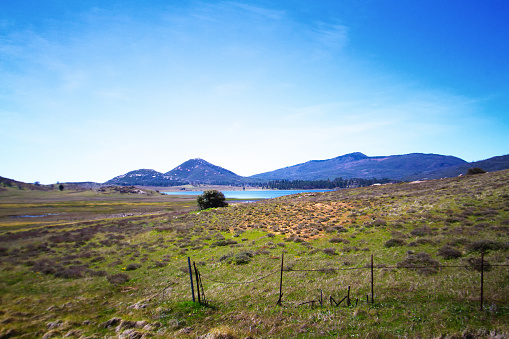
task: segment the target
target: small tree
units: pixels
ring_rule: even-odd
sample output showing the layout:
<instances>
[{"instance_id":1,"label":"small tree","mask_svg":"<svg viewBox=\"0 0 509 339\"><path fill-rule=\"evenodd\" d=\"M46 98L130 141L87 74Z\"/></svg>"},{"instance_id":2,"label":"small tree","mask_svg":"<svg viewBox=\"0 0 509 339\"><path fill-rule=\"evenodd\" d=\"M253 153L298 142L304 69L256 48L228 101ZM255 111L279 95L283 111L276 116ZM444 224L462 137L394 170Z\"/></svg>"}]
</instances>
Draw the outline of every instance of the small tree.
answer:
<instances>
[{"instance_id":1,"label":"small tree","mask_svg":"<svg viewBox=\"0 0 509 339\"><path fill-rule=\"evenodd\" d=\"M228 205L225 200L225 197L223 193L216 190L206 190L202 195L198 196L197 201L198 205L200 209L201 210L210 208L225 207Z\"/></svg>"},{"instance_id":2,"label":"small tree","mask_svg":"<svg viewBox=\"0 0 509 339\"><path fill-rule=\"evenodd\" d=\"M64 187L61 183L59 186L59 190L62 191L64 190Z\"/></svg>"},{"instance_id":3,"label":"small tree","mask_svg":"<svg viewBox=\"0 0 509 339\"><path fill-rule=\"evenodd\" d=\"M470 175L486 173L486 171L481 168L477 167L473 168L468 169L467 174Z\"/></svg>"}]
</instances>

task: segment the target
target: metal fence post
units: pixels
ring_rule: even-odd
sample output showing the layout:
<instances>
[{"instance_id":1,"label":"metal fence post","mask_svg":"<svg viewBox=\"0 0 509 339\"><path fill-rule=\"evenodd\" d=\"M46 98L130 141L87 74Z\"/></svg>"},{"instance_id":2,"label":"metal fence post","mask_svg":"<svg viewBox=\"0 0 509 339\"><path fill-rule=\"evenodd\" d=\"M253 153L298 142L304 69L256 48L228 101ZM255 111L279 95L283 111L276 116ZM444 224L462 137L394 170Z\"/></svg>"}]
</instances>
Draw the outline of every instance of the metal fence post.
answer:
<instances>
[{"instance_id":1,"label":"metal fence post","mask_svg":"<svg viewBox=\"0 0 509 339\"><path fill-rule=\"evenodd\" d=\"M194 289L192 273L190 257L188 257L188 266L190 278L191 289L192 293L192 298L193 302L195 302L195 298Z\"/></svg>"}]
</instances>

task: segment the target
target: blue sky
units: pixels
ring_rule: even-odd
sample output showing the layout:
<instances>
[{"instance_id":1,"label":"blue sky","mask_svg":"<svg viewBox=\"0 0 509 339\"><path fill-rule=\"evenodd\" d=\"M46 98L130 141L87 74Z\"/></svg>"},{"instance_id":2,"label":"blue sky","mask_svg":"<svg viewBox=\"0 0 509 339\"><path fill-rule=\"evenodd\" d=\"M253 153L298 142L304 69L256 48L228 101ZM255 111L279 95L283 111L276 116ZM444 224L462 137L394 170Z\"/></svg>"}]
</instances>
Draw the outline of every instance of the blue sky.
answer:
<instances>
[{"instance_id":1,"label":"blue sky","mask_svg":"<svg viewBox=\"0 0 509 339\"><path fill-rule=\"evenodd\" d=\"M148 167L165 173L190 158L201 158L245 177L314 159L326 159L357 151L373 156L419 152L453 155L471 162L509 153L509 25L507 21L509 1L482 1L352 1L117 1L18 0L0 1L0 176L28 182L103 181L132 170Z\"/></svg>"}]
</instances>

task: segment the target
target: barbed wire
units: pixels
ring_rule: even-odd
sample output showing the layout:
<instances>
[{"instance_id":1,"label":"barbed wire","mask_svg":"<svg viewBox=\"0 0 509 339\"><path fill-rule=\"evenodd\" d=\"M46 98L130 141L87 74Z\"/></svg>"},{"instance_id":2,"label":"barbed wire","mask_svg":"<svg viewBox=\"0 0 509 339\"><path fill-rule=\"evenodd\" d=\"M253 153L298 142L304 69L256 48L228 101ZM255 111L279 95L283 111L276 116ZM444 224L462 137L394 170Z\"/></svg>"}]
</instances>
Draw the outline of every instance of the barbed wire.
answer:
<instances>
[{"instance_id":1,"label":"barbed wire","mask_svg":"<svg viewBox=\"0 0 509 339\"><path fill-rule=\"evenodd\" d=\"M200 274L201 277L212 282L224 284L233 285L248 284L256 282L267 278L280 272L280 270L278 269L264 276L257 278L253 280L242 282L227 282L216 280L206 276L201 273Z\"/></svg>"},{"instance_id":2,"label":"barbed wire","mask_svg":"<svg viewBox=\"0 0 509 339\"><path fill-rule=\"evenodd\" d=\"M440 265L418 266L373 266L373 269L396 269L403 268L412 269L435 268L467 268L480 267L480 264L473 265ZM339 271L354 270L367 269L371 269L371 266L365 266L361 267L339 268L330 268L308 269L289 269L287 268L283 270L286 272L320 272ZM485 268L492 267L508 267L509 264L485 264Z\"/></svg>"}]
</instances>

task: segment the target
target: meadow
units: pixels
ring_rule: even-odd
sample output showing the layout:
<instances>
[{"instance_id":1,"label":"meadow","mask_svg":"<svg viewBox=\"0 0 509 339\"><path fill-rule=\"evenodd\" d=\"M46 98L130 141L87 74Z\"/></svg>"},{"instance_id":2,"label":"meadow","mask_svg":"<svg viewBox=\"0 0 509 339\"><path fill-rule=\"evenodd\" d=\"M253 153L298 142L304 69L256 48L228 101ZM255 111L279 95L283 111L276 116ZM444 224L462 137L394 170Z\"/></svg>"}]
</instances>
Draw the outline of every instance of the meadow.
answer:
<instances>
[{"instance_id":1,"label":"meadow","mask_svg":"<svg viewBox=\"0 0 509 339\"><path fill-rule=\"evenodd\" d=\"M127 338L313 338L317 337L346 338L507 338L509 332L509 170L455 178L377 186L322 193L308 193L245 204L232 204L225 208L198 211L194 198L176 198L149 191L145 194L110 191L33 191L4 188L0 191L0 337L44 338L61 337L92 338L116 337ZM187 257L200 271L206 304L192 301ZM480 254L484 252L483 273L483 306L480 310ZM371 299L371 255L374 259L374 300ZM282 296L279 306L282 256L284 254ZM339 303L349 292L351 297Z\"/></svg>"}]
</instances>

